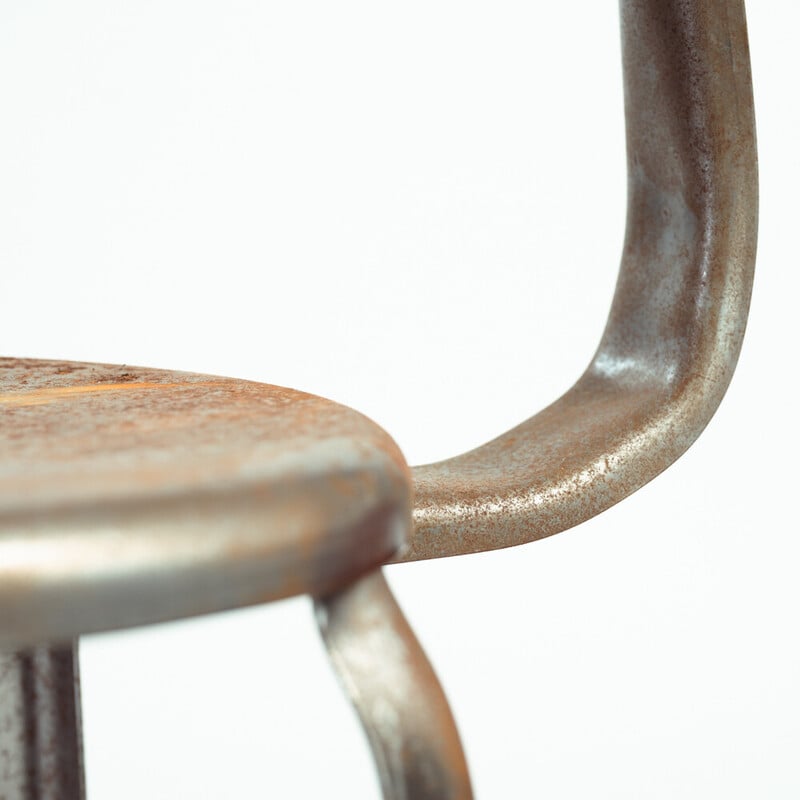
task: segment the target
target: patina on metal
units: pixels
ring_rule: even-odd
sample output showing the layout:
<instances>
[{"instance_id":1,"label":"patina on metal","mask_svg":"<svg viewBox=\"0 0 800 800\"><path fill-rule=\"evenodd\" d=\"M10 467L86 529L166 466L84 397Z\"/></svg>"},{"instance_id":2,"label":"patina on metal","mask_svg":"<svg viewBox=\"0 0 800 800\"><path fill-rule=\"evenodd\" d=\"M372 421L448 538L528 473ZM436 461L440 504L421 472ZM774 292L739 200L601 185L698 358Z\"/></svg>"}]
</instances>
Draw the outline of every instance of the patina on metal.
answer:
<instances>
[{"instance_id":1,"label":"patina on metal","mask_svg":"<svg viewBox=\"0 0 800 800\"><path fill-rule=\"evenodd\" d=\"M291 595L329 593L390 558L405 537L410 513L409 473L397 446L383 430L359 413L328 400L281 387L193 374L102 365L1 359L0 364L0 590L0 648L17 648L49 641L66 641L86 633L158 622L274 600Z\"/></svg>"},{"instance_id":2,"label":"patina on metal","mask_svg":"<svg viewBox=\"0 0 800 800\"><path fill-rule=\"evenodd\" d=\"M452 714L434 671L393 597L383 576L377 571L335 594L315 601L317 620L332 661L342 684L361 718L377 764L384 800L470 800L472 793L466 762Z\"/></svg>"},{"instance_id":3,"label":"patina on metal","mask_svg":"<svg viewBox=\"0 0 800 800\"><path fill-rule=\"evenodd\" d=\"M404 539L410 524L410 477L404 460L391 438L365 416L330 401L290 389L210 376L117 366L0 358L0 686L0 796L12 800L77 800L84 796L76 645L69 641L85 633L152 623L267 601L300 593L329 594L386 561Z\"/></svg>"},{"instance_id":4,"label":"patina on metal","mask_svg":"<svg viewBox=\"0 0 800 800\"><path fill-rule=\"evenodd\" d=\"M85 795L82 747L80 732L80 694L78 677L77 650L68 645L54 648L42 646L16 653L0 653L0 798L7 800L81 800Z\"/></svg>"},{"instance_id":5,"label":"patina on metal","mask_svg":"<svg viewBox=\"0 0 800 800\"><path fill-rule=\"evenodd\" d=\"M757 234L757 168L752 86L743 0L620 0L627 137L628 189L627 229L619 278L606 330L588 369L564 396L532 418L484 446L445 461L415 468L414 530L408 547L395 560L408 561L482 551L525 543L563 531L603 511L645 484L677 459L702 432L726 391L738 357L749 307Z\"/></svg>"},{"instance_id":6,"label":"patina on metal","mask_svg":"<svg viewBox=\"0 0 800 800\"><path fill-rule=\"evenodd\" d=\"M0 646L12 651L0 657L0 713L5 734L0 789L20 800L83 797L74 646L54 644L90 632L173 619L307 592L317 596L317 619L339 675L362 718L379 767L385 798L471 798L463 752L441 687L380 575L366 573L393 557L409 526L409 475L401 455L387 434L357 412L293 390L201 375L98 365L0 359ZM562 531L606 509L650 480L684 452L707 424L728 386L739 352L747 315L755 254L757 207L755 129L743 0L621 0L629 179L628 222L620 275L606 331L588 369L568 393L524 424L468 454L415 469L414 535L395 561L438 557L520 544Z\"/></svg>"},{"instance_id":7,"label":"patina on metal","mask_svg":"<svg viewBox=\"0 0 800 800\"><path fill-rule=\"evenodd\" d=\"M0 797L16 800L79 800L84 794L76 643L68 641L85 633L163 621L307 593L326 598L317 602L318 618L335 663L365 723L389 798L471 797L465 759L448 704L433 671L376 568L396 551L410 530L410 472L392 438L363 415L325 399L280 387L197 374L95 364L0 358L0 647L0 758Z\"/></svg>"}]
</instances>

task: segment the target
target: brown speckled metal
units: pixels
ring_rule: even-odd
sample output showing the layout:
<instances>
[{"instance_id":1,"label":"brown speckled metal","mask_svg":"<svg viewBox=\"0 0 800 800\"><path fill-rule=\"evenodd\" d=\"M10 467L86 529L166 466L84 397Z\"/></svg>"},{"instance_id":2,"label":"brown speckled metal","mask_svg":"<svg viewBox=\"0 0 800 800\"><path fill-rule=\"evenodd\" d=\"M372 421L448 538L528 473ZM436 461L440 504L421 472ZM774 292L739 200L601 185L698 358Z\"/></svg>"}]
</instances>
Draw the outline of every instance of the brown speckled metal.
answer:
<instances>
[{"instance_id":1,"label":"brown speckled metal","mask_svg":"<svg viewBox=\"0 0 800 800\"><path fill-rule=\"evenodd\" d=\"M356 412L293 390L183 373L9 359L0 363L0 645L20 647L42 640L66 640L80 633L170 619L306 592L317 594L318 621L336 667L366 726L387 798L467 798L472 795L462 750L442 690L379 573L343 586L393 555L405 531L409 511L408 472L389 436ZM745 328L755 255L757 205L755 131L743 0L621 0L628 149L629 200L627 232L619 281L605 334L587 371L564 397L518 427L471 453L415 469L414 535L396 561L430 558L511 546L557 533L595 515L645 484L685 451L706 425L730 382ZM0 790L15 798L80 798L83 790L73 651L69 645L0 655L0 716L9 742Z\"/></svg>"},{"instance_id":2,"label":"brown speckled metal","mask_svg":"<svg viewBox=\"0 0 800 800\"><path fill-rule=\"evenodd\" d=\"M752 90L743 0L621 0L621 9L629 181L627 231L618 283L606 330L591 364L571 390L542 412L486 445L446 461L415 468L414 530L410 544L395 560L410 561L507 547L550 536L587 520L635 491L672 463L692 444L714 413L731 379L744 334L752 283L757 231L757 165Z\"/></svg>"},{"instance_id":3,"label":"brown speckled metal","mask_svg":"<svg viewBox=\"0 0 800 800\"><path fill-rule=\"evenodd\" d=\"M360 413L321 398L281 387L194 374L102 365L0 358L0 648L67 640L89 632L146 624L272 600L299 593L329 593L389 558L406 535L410 505L408 468L390 436Z\"/></svg>"}]
</instances>

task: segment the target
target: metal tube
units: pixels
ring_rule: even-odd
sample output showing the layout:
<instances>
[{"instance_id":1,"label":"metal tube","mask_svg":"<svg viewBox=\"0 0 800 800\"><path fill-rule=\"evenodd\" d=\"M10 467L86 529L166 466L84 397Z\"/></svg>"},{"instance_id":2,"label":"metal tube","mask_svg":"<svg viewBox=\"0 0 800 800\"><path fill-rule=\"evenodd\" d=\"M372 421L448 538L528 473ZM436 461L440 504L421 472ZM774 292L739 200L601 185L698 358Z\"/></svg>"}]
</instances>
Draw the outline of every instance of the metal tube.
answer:
<instances>
[{"instance_id":1,"label":"metal tube","mask_svg":"<svg viewBox=\"0 0 800 800\"><path fill-rule=\"evenodd\" d=\"M65 645L36 647L28 650L0 654L0 797L4 800L83 800L85 796L81 728L78 647L76 642Z\"/></svg>"},{"instance_id":2,"label":"metal tube","mask_svg":"<svg viewBox=\"0 0 800 800\"><path fill-rule=\"evenodd\" d=\"M467 765L454 720L442 688L427 658L395 600L382 574L378 570L334 595L315 601L317 621L339 679L358 713L367 735L378 768L384 800L470 800L472 793Z\"/></svg>"}]
</instances>

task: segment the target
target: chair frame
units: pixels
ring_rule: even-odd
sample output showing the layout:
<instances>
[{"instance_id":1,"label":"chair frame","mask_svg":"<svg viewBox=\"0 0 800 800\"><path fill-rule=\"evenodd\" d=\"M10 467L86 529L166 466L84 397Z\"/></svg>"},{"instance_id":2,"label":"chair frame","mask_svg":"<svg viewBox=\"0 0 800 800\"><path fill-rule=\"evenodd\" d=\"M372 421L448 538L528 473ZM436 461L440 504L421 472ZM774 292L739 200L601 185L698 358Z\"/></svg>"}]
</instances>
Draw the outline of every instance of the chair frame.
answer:
<instances>
[{"instance_id":1,"label":"chair frame","mask_svg":"<svg viewBox=\"0 0 800 800\"><path fill-rule=\"evenodd\" d=\"M619 278L605 333L587 370L566 394L520 426L467 454L414 469L415 500L412 536L393 562L443 557L516 545L552 535L587 520L638 489L677 459L698 437L721 401L735 368L745 328L752 285L757 233L757 160L749 53L743 0L620 0L627 142L628 196L627 227ZM317 619L334 664L364 723L375 755L385 798L462 798L472 796L465 763L452 718L438 684L380 575L373 574L342 590L316 599ZM83 788L76 644L43 646L0 657L0 722L18 732L11 758L26 764L32 776L26 799L81 798ZM406 665L387 663L384 650L393 642L407 645L413 656ZM398 712L390 726L380 712L388 697ZM417 692L428 692L433 705L414 701Z\"/></svg>"}]
</instances>

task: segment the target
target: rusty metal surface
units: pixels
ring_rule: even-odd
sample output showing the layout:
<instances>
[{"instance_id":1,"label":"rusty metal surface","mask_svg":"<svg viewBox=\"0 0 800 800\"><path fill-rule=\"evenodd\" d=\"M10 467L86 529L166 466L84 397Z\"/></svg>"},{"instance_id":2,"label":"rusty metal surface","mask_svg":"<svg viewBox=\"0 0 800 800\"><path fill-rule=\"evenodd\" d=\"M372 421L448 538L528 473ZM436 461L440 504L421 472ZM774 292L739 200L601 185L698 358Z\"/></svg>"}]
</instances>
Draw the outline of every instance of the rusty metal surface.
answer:
<instances>
[{"instance_id":1,"label":"rusty metal surface","mask_svg":"<svg viewBox=\"0 0 800 800\"><path fill-rule=\"evenodd\" d=\"M375 572L336 594L316 601L315 606L318 623L340 681L356 709L366 732L378 768L384 800L470 800L472 792L466 763L457 730L444 693L433 670L380 572ZM346 786L331 794L346 796Z\"/></svg>"},{"instance_id":2,"label":"rusty metal surface","mask_svg":"<svg viewBox=\"0 0 800 800\"><path fill-rule=\"evenodd\" d=\"M80 711L80 694L77 665L77 646L66 646L55 648L40 647L16 653L0 653L0 798L11 800L82 800L85 796Z\"/></svg>"},{"instance_id":3,"label":"rusty metal surface","mask_svg":"<svg viewBox=\"0 0 800 800\"><path fill-rule=\"evenodd\" d=\"M628 205L627 228L620 273L607 327L591 364L571 390L542 412L486 445L446 461L415 468L414 530L409 545L396 559L403 562L517 545L563 531L606 509L645 484L679 457L704 429L727 388L737 360L746 323L754 267L757 224L757 173L754 113L743 0L621 0L628 165Z\"/></svg>"},{"instance_id":4,"label":"rusty metal surface","mask_svg":"<svg viewBox=\"0 0 800 800\"><path fill-rule=\"evenodd\" d=\"M390 437L363 415L327 400L285 388L194 374L92 364L0 359L0 642L5 649L46 641L67 640L89 632L162 621L272 600L294 594L329 592L387 560L405 537L409 515L409 475L403 459Z\"/></svg>"}]
</instances>

